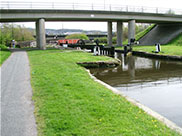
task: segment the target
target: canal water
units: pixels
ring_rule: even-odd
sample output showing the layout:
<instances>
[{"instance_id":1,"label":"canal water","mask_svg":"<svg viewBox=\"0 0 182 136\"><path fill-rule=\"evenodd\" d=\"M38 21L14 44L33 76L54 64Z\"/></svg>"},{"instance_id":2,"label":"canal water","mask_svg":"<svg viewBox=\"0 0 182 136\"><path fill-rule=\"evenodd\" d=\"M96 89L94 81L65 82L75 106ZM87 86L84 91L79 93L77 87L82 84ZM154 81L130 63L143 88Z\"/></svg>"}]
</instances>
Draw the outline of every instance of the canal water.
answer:
<instances>
[{"instance_id":1,"label":"canal water","mask_svg":"<svg viewBox=\"0 0 182 136\"><path fill-rule=\"evenodd\" d=\"M166 61L159 60L133 56L126 57L122 54L116 54L116 57L121 60L122 65L115 68L106 68L90 69L91 73L96 77L106 83L119 90L124 94L157 112L172 121L180 127L182 127L182 62Z\"/></svg>"}]
</instances>

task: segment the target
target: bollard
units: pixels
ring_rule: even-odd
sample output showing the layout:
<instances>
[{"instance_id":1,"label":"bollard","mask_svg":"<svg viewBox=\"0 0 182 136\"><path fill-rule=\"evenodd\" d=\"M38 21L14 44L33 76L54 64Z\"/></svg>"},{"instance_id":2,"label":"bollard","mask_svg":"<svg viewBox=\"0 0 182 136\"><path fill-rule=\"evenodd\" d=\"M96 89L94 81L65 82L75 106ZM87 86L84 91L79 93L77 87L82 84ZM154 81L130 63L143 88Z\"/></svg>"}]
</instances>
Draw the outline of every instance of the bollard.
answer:
<instances>
[{"instance_id":1,"label":"bollard","mask_svg":"<svg viewBox=\"0 0 182 136\"><path fill-rule=\"evenodd\" d=\"M156 47L156 51L157 53L161 51L160 43L156 43L155 45Z\"/></svg>"},{"instance_id":2,"label":"bollard","mask_svg":"<svg viewBox=\"0 0 182 136\"><path fill-rule=\"evenodd\" d=\"M99 46L95 46L94 49L94 55L100 55L100 47Z\"/></svg>"},{"instance_id":3,"label":"bollard","mask_svg":"<svg viewBox=\"0 0 182 136\"><path fill-rule=\"evenodd\" d=\"M111 47L111 52L110 52L112 57L114 57L115 49L114 47Z\"/></svg>"},{"instance_id":4,"label":"bollard","mask_svg":"<svg viewBox=\"0 0 182 136\"><path fill-rule=\"evenodd\" d=\"M127 52L127 47L128 46L124 45L124 54L127 54L128 50Z\"/></svg>"}]
</instances>

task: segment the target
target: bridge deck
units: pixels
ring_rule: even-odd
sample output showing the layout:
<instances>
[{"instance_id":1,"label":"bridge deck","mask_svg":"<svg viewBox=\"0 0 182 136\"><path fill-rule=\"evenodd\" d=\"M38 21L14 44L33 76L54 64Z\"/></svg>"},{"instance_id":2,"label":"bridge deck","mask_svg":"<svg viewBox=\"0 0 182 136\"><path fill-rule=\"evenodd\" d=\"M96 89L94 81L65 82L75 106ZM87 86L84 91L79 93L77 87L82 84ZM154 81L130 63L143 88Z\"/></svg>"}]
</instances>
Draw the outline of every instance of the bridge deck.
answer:
<instances>
[{"instance_id":1,"label":"bridge deck","mask_svg":"<svg viewBox=\"0 0 182 136\"><path fill-rule=\"evenodd\" d=\"M38 10L36 9L1 9L0 13L1 13L0 23L1 22L22 22L29 21L29 22L38 20L39 18L43 18L47 21L120 21L127 22L130 20L136 20L136 22L153 23L182 23L182 15L166 14L145 13L137 12L132 12L114 11L110 11L82 10L55 10L51 9L47 10L43 9Z\"/></svg>"}]
</instances>

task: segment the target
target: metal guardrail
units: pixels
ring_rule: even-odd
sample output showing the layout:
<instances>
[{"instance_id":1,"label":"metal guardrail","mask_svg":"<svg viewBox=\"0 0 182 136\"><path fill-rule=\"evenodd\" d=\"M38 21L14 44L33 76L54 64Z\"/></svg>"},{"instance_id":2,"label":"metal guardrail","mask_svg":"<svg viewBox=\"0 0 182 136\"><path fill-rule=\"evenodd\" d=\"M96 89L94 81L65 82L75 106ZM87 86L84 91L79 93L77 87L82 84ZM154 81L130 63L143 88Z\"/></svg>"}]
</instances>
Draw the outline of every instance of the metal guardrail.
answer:
<instances>
[{"instance_id":1,"label":"metal guardrail","mask_svg":"<svg viewBox=\"0 0 182 136\"><path fill-rule=\"evenodd\" d=\"M100 4L76 3L70 3L52 2L27 2L9 1L0 1L0 9L44 9L67 10L84 10L103 11L113 11L132 12L137 12L146 13L165 14L169 14L182 15L182 10L180 9L173 9L154 7L150 7L136 6L118 5L104 4Z\"/></svg>"}]
</instances>

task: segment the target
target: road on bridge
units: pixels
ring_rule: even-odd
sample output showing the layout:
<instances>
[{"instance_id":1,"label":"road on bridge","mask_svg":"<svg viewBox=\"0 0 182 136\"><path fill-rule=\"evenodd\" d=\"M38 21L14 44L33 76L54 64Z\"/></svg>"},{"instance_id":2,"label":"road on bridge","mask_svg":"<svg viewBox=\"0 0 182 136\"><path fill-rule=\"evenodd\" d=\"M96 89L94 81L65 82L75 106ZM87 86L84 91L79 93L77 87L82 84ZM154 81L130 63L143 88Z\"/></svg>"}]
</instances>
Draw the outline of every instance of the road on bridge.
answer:
<instances>
[{"instance_id":1,"label":"road on bridge","mask_svg":"<svg viewBox=\"0 0 182 136\"><path fill-rule=\"evenodd\" d=\"M4 63L0 69L1 71L1 136L36 136L37 134L36 125L34 116L33 111L34 113L34 108L32 100L32 91L30 83L30 71L28 57L26 52L24 51L15 51L17 52L13 52L11 56Z\"/></svg>"}]
</instances>

